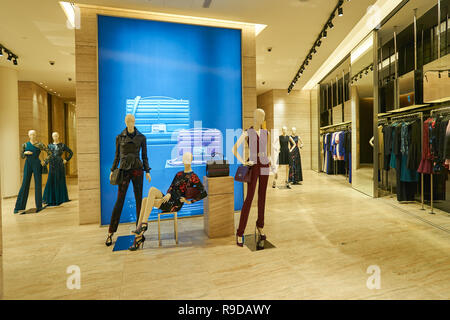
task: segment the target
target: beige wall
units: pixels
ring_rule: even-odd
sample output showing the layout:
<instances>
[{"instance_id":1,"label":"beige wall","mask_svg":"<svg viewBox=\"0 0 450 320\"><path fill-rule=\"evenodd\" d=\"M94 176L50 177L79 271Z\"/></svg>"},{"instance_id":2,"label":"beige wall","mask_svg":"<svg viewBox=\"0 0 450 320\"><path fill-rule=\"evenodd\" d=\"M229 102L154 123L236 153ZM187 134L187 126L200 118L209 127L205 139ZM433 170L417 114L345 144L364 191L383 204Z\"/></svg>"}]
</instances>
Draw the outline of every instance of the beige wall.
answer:
<instances>
[{"instance_id":1,"label":"beige wall","mask_svg":"<svg viewBox=\"0 0 450 320\"><path fill-rule=\"evenodd\" d=\"M311 91L292 90L289 95L286 90L272 90L258 96L258 107L264 109L266 113L267 128L270 130L274 129L274 134L281 134L281 127L287 126L289 134L292 127L296 127L297 133L301 138L304 145L301 151L302 167L303 170L311 170Z\"/></svg>"},{"instance_id":2,"label":"beige wall","mask_svg":"<svg viewBox=\"0 0 450 320\"><path fill-rule=\"evenodd\" d=\"M320 128L319 99L318 95L319 91L317 87L316 89L311 90L310 94L311 102L311 169L319 173L320 163L319 159L320 147Z\"/></svg>"},{"instance_id":3,"label":"beige wall","mask_svg":"<svg viewBox=\"0 0 450 320\"><path fill-rule=\"evenodd\" d=\"M97 67L97 14L153 20L202 25L241 29L242 33L243 119L243 128L248 127L252 120L253 112L256 107L256 62L255 31L254 26L176 16L165 16L154 13L83 5L79 5L81 14L80 18L81 26L75 32L76 74L77 83L76 88L76 101L78 168L79 208L79 224L85 224L100 223L100 195L99 132L98 82Z\"/></svg>"},{"instance_id":4,"label":"beige wall","mask_svg":"<svg viewBox=\"0 0 450 320\"><path fill-rule=\"evenodd\" d=\"M76 106L73 102L69 102L68 105L66 117L67 125L67 133L68 141L65 142L74 153L72 159L68 162L67 167L67 175L70 176L75 177L78 175L77 164L77 144L76 121Z\"/></svg>"},{"instance_id":5,"label":"beige wall","mask_svg":"<svg viewBox=\"0 0 450 320\"><path fill-rule=\"evenodd\" d=\"M0 301L1 300L3 296L3 262L2 258L3 254L3 247L2 228L2 197L0 196ZM3 194L1 192L1 185L0 183L0 195ZM1 175L1 171L0 174Z\"/></svg>"},{"instance_id":6,"label":"beige wall","mask_svg":"<svg viewBox=\"0 0 450 320\"><path fill-rule=\"evenodd\" d=\"M19 107L19 143L21 145L29 140L28 135L28 130L35 129L38 135L38 140L46 145L48 144L48 114L47 91L42 88L33 82L27 81L19 81L18 85ZM23 169L25 161L24 159L20 158L20 166L21 178L23 175ZM47 175L43 175L41 183L46 184ZM46 153L41 153L41 159L45 159ZM34 187L34 178L32 178L31 185L32 190Z\"/></svg>"},{"instance_id":7,"label":"beige wall","mask_svg":"<svg viewBox=\"0 0 450 320\"><path fill-rule=\"evenodd\" d=\"M0 197L12 197L17 195L20 187L20 172L19 139L19 116L18 93L18 74L16 70L0 67L0 144L4 152L0 152L0 171L3 172L0 182L2 186L2 193L0 193Z\"/></svg>"},{"instance_id":8,"label":"beige wall","mask_svg":"<svg viewBox=\"0 0 450 320\"><path fill-rule=\"evenodd\" d=\"M54 132L58 132L60 136L60 141L64 143L66 143L65 138L65 118L64 101L56 96L52 96L52 116L51 131Z\"/></svg>"}]
</instances>

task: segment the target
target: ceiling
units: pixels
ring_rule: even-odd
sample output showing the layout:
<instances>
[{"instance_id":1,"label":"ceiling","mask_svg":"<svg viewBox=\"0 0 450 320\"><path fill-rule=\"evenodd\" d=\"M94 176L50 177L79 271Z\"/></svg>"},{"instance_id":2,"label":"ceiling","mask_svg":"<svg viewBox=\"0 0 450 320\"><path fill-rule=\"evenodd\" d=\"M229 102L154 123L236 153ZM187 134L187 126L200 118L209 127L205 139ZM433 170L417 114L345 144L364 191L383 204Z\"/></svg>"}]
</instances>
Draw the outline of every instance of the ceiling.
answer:
<instances>
[{"instance_id":1,"label":"ceiling","mask_svg":"<svg viewBox=\"0 0 450 320\"><path fill-rule=\"evenodd\" d=\"M209 8L203 8L203 0L79 0L78 3L170 13L262 24L268 27L257 36L257 94L273 89L286 89L338 1L335 0L213 0ZM55 91L62 96L68 98L75 98L75 80L74 31L66 27L66 17L57 0L16 0L1 4L0 17L0 42L19 56L19 65L15 66L4 58L0 58L0 65L18 69L19 79L33 81ZM344 16L333 19L334 28L328 31L328 36L317 51L303 76L297 83L295 89L300 89L328 57L346 35L362 17L375 0L344 1ZM51 66L49 60L55 61L55 65ZM272 51L268 52L270 46Z\"/></svg>"}]
</instances>

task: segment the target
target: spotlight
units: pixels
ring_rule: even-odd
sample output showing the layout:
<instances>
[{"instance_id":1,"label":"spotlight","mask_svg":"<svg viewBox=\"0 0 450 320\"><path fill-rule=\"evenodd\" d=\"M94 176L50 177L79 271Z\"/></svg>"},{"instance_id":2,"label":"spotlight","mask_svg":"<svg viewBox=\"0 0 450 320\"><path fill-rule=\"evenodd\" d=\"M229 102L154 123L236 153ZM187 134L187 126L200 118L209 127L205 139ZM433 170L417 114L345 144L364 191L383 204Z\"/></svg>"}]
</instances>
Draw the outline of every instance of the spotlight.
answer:
<instances>
[{"instance_id":1,"label":"spotlight","mask_svg":"<svg viewBox=\"0 0 450 320\"><path fill-rule=\"evenodd\" d=\"M338 9L338 16L342 17L343 15L343 9L344 8L340 7Z\"/></svg>"},{"instance_id":2,"label":"spotlight","mask_svg":"<svg viewBox=\"0 0 450 320\"><path fill-rule=\"evenodd\" d=\"M320 39L317 43L317 46L320 47L322 43Z\"/></svg>"},{"instance_id":3,"label":"spotlight","mask_svg":"<svg viewBox=\"0 0 450 320\"><path fill-rule=\"evenodd\" d=\"M310 60L312 60L312 56L311 53L310 53L307 58Z\"/></svg>"},{"instance_id":4,"label":"spotlight","mask_svg":"<svg viewBox=\"0 0 450 320\"><path fill-rule=\"evenodd\" d=\"M1 48L0 46L0 56L3 56L2 46Z\"/></svg>"},{"instance_id":5,"label":"spotlight","mask_svg":"<svg viewBox=\"0 0 450 320\"><path fill-rule=\"evenodd\" d=\"M441 72L439 72L438 75L439 78L441 78Z\"/></svg>"},{"instance_id":6,"label":"spotlight","mask_svg":"<svg viewBox=\"0 0 450 320\"><path fill-rule=\"evenodd\" d=\"M15 58L14 58L13 63L15 65L19 64L17 63L17 59Z\"/></svg>"},{"instance_id":7,"label":"spotlight","mask_svg":"<svg viewBox=\"0 0 450 320\"><path fill-rule=\"evenodd\" d=\"M323 32L323 38L327 38L327 32L325 29Z\"/></svg>"},{"instance_id":8,"label":"spotlight","mask_svg":"<svg viewBox=\"0 0 450 320\"><path fill-rule=\"evenodd\" d=\"M450 71L448 71L448 76L450 79Z\"/></svg>"},{"instance_id":9,"label":"spotlight","mask_svg":"<svg viewBox=\"0 0 450 320\"><path fill-rule=\"evenodd\" d=\"M8 56L7 60L11 61L13 56L12 55L11 53L8 53Z\"/></svg>"},{"instance_id":10,"label":"spotlight","mask_svg":"<svg viewBox=\"0 0 450 320\"><path fill-rule=\"evenodd\" d=\"M361 80L362 76L362 73L360 73L359 77Z\"/></svg>"},{"instance_id":11,"label":"spotlight","mask_svg":"<svg viewBox=\"0 0 450 320\"><path fill-rule=\"evenodd\" d=\"M330 29L334 27L334 25L331 20L328 22L328 27L329 25Z\"/></svg>"},{"instance_id":12,"label":"spotlight","mask_svg":"<svg viewBox=\"0 0 450 320\"><path fill-rule=\"evenodd\" d=\"M314 54L317 53L317 49L316 51L315 46L312 51Z\"/></svg>"},{"instance_id":13,"label":"spotlight","mask_svg":"<svg viewBox=\"0 0 450 320\"><path fill-rule=\"evenodd\" d=\"M307 66L309 64L308 60L306 60L305 63Z\"/></svg>"},{"instance_id":14,"label":"spotlight","mask_svg":"<svg viewBox=\"0 0 450 320\"><path fill-rule=\"evenodd\" d=\"M366 69L365 71L365 75L367 75L368 74L368 70Z\"/></svg>"}]
</instances>

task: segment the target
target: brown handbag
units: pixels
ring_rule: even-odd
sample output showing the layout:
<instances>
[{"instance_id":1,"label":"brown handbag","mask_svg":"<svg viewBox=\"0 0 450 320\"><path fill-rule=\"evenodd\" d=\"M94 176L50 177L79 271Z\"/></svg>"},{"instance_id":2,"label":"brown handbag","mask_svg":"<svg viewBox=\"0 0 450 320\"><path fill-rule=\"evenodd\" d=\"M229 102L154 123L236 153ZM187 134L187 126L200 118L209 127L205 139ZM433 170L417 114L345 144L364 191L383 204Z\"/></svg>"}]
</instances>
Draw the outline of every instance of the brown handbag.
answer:
<instances>
[{"instance_id":1,"label":"brown handbag","mask_svg":"<svg viewBox=\"0 0 450 320\"><path fill-rule=\"evenodd\" d=\"M252 174L251 171L251 166L250 166L243 165L239 166L236 172L235 179L235 181L241 182L245 182L250 183L251 181Z\"/></svg>"}]
</instances>

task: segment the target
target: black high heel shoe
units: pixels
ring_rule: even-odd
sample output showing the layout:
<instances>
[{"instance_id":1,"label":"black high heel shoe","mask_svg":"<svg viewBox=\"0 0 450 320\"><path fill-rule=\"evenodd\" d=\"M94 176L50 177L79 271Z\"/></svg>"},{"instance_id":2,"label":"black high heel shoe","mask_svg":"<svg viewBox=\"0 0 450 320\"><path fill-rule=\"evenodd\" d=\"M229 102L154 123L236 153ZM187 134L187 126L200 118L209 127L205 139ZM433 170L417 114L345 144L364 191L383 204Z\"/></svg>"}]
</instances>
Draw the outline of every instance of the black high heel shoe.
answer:
<instances>
[{"instance_id":1,"label":"black high heel shoe","mask_svg":"<svg viewBox=\"0 0 450 320\"><path fill-rule=\"evenodd\" d=\"M259 240L259 241L256 242L267 240L266 239L266 235L261 233L260 227L259 229L256 225L255 230L256 228L255 233L257 232Z\"/></svg>"},{"instance_id":2,"label":"black high heel shoe","mask_svg":"<svg viewBox=\"0 0 450 320\"><path fill-rule=\"evenodd\" d=\"M105 244L105 245L109 247L110 245L111 247L113 240L112 242L113 233L109 234L108 234Z\"/></svg>"},{"instance_id":3,"label":"black high heel shoe","mask_svg":"<svg viewBox=\"0 0 450 320\"><path fill-rule=\"evenodd\" d=\"M145 241L145 237L143 236L139 237L137 237L135 238L132 246L130 247L129 248L130 251L137 251L141 246L142 244L142 249Z\"/></svg>"},{"instance_id":4,"label":"black high heel shoe","mask_svg":"<svg viewBox=\"0 0 450 320\"><path fill-rule=\"evenodd\" d=\"M142 223L140 227L133 231L131 232L134 234L138 236L142 236L144 232L148 230L148 223Z\"/></svg>"}]
</instances>

